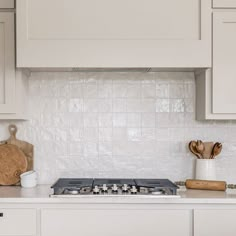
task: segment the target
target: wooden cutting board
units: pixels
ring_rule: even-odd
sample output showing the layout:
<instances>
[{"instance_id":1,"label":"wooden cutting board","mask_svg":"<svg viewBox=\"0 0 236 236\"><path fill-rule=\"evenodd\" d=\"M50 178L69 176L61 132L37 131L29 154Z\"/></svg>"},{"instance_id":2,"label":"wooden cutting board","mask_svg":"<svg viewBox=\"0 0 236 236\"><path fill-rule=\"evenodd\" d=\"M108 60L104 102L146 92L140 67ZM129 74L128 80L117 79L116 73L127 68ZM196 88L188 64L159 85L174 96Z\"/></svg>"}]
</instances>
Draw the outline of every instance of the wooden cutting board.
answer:
<instances>
[{"instance_id":1,"label":"wooden cutting board","mask_svg":"<svg viewBox=\"0 0 236 236\"><path fill-rule=\"evenodd\" d=\"M14 124L10 125L9 124L8 130L9 128L10 137L9 139L1 142L3 144L11 144L17 146L25 155L27 159L27 171L33 170L34 158L34 146L31 144L25 141L19 140L16 137L17 129L16 125L12 125Z\"/></svg>"},{"instance_id":2,"label":"wooden cutting board","mask_svg":"<svg viewBox=\"0 0 236 236\"><path fill-rule=\"evenodd\" d=\"M28 166L27 159L25 155L21 150L21 149L14 145L8 144L2 144L4 145L0 145L0 185L13 185L19 183L20 179L20 175L26 171Z\"/></svg>"}]
</instances>

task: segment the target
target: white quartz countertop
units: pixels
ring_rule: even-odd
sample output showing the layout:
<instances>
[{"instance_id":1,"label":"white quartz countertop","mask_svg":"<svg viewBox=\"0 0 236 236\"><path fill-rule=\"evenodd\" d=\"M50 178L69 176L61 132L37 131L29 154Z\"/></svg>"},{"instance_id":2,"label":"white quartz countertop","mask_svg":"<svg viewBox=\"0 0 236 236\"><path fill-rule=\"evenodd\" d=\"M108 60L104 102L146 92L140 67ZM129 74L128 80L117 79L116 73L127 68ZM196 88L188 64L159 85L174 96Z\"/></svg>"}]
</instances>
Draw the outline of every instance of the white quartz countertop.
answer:
<instances>
[{"instance_id":1,"label":"white quartz countertop","mask_svg":"<svg viewBox=\"0 0 236 236\"><path fill-rule=\"evenodd\" d=\"M16 186L8 187L0 186L0 203L44 203L64 203L68 204L73 203L92 203L128 203L130 204L135 203L175 204L236 204L236 190L227 190L226 192L216 191L189 190L182 188L178 191L179 198L173 198L169 197L165 198L157 196L140 196L136 195L126 196L108 196L88 195L90 196L83 195L71 198L50 197L51 192L50 185L39 185L34 188L23 188Z\"/></svg>"}]
</instances>

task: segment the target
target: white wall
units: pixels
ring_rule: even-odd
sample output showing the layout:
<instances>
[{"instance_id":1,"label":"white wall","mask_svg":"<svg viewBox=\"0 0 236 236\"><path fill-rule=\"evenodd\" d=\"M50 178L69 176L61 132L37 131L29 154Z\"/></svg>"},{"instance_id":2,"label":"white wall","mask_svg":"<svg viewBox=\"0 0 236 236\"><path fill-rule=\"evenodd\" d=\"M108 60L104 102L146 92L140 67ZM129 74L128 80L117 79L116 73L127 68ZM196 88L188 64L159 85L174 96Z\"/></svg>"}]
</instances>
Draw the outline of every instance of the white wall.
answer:
<instances>
[{"instance_id":1,"label":"white wall","mask_svg":"<svg viewBox=\"0 0 236 236\"><path fill-rule=\"evenodd\" d=\"M60 177L146 177L169 178L173 180L182 180L193 177L194 163L194 158L189 152L187 146L188 142L193 139L201 139L205 141L218 141L223 142L223 151L218 160L218 178L229 182L236 183L236 158L235 154L236 146L236 121L210 121L200 122L195 120L195 82L193 73L81 73L59 72L55 73L33 72L29 80L30 90L29 102L30 108L30 120L26 122L16 122L19 128L18 138L26 140L35 145L35 167L39 174L40 183L51 183ZM10 122L0 121L0 140L8 137L7 127Z\"/></svg>"}]
</instances>

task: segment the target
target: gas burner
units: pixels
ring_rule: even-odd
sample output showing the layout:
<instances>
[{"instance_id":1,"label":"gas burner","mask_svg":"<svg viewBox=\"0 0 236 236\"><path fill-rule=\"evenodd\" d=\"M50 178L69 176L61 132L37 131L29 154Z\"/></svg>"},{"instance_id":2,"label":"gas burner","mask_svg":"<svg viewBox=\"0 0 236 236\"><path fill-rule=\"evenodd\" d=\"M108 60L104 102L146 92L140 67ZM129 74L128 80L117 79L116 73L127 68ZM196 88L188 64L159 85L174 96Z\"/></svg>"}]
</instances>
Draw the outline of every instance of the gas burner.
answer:
<instances>
[{"instance_id":1,"label":"gas burner","mask_svg":"<svg viewBox=\"0 0 236 236\"><path fill-rule=\"evenodd\" d=\"M129 196L135 195L144 196L152 195L155 196L174 196L172 197L178 196L176 192L178 187L170 181L166 179L59 179L52 187L54 191L52 197L75 196L85 195L104 196L122 196L120 195Z\"/></svg>"},{"instance_id":2,"label":"gas burner","mask_svg":"<svg viewBox=\"0 0 236 236\"><path fill-rule=\"evenodd\" d=\"M79 194L80 190L81 189L71 188L67 188L64 190L64 194L68 194L75 195Z\"/></svg>"}]
</instances>

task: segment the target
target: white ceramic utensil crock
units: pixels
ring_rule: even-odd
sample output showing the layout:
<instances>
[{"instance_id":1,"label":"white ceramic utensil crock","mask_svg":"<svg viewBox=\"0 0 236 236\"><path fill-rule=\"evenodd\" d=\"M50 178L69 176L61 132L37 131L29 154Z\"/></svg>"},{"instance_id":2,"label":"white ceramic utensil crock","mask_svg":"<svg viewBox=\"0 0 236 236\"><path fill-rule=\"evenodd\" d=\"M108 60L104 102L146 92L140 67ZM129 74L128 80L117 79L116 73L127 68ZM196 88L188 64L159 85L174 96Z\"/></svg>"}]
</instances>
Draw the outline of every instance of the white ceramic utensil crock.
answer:
<instances>
[{"instance_id":1,"label":"white ceramic utensil crock","mask_svg":"<svg viewBox=\"0 0 236 236\"><path fill-rule=\"evenodd\" d=\"M216 180L216 170L215 159L196 159L196 179L203 180Z\"/></svg>"}]
</instances>

